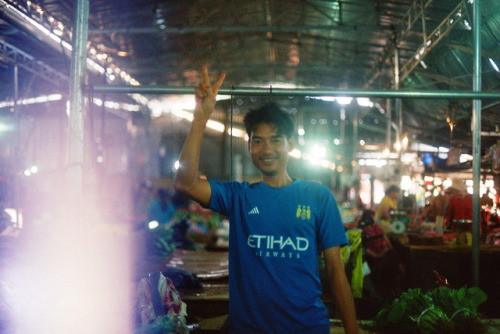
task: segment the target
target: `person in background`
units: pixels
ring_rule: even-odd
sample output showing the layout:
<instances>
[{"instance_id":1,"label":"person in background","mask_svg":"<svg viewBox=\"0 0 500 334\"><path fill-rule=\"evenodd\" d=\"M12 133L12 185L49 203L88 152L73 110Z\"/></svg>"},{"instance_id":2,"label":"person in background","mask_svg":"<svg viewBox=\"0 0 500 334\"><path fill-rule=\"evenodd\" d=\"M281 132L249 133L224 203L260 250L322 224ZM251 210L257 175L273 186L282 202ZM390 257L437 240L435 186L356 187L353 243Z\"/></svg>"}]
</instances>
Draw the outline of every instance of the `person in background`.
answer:
<instances>
[{"instance_id":1,"label":"person in background","mask_svg":"<svg viewBox=\"0 0 500 334\"><path fill-rule=\"evenodd\" d=\"M400 191L400 188L392 184L386 191L384 196L381 201L377 207L375 215L375 219L379 222L380 227L387 233L393 232L391 224L393 217L394 212L398 209L397 199Z\"/></svg>"},{"instance_id":2,"label":"person in background","mask_svg":"<svg viewBox=\"0 0 500 334\"><path fill-rule=\"evenodd\" d=\"M447 202L448 204L449 196L449 192L442 192L442 187L437 186L436 190L438 191L438 194L432 198L429 209L427 217L429 221L434 222L436 221L436 217L439 216L443 216L444 218Z\"/></svg>"},{"instance_id":3,"label":"person in background","mask_svg":"<svg viewBox=\"0 0 500 334\"><path fill-rule=\"evenodd\" d=\"M196 106L194 112L194 118L179 159L180 164L175 181L176 188L202 205L229 217L230 224L229 247L229 333L330 333L329 313L321 299L322 289L319 277L319 248L323 251L329 280L346 333L359 333L352 294L340 255L340 246L348 243L336 203L329 189L317 183L293 180L286 171L289 154L294 148L294 122L290 115L274 103L246 113L244 123L249 137L248 148L252 161L261 174L261 181L253 184L234 182L222 183L200 178L198 168L203 134L209 119L214 110L217 93L224 79L222 74L213 85L209 81L207 69L202 67L202 82L195 89Z\"/></svg>"},{"instance_id":4,"label":"person in background","mask_svg":"<svg viewBox=\"0 0 500 334\"><path fill-rule=\"evenodd\" d=\"M454 193L450 197L447 207L445 219L448 225L451 227L453 226L453 222L457 220L472 220L472 195L467 193L467 188L465 184L462 180L453 180L452 185L453 186L449 187L454 189Z\"/></svg>"},{"instance_id":5,"label":"person in background","mask_svg":"<svg viewBox=\"0 0 500 334\"><path fill-rule=\"evenodd\" d=\"M393 248L391 243L388 237L384 232L374 220L374 212L371 210L365 210L362 215L360 220L359 225L369 241L367 244L366 252L367 256L374 258L380 258L384 256L387 252Z\"/></svg>"},{"instance_id":6,"label":"person in background","mask_svg":"<svg viewBox=\"0 0 500 334\"><path fill-rule=\"evenodd\" d=\"M148 217L149 221L157 221L160 225L164 225L168 224L174 215L176 210L175 206L172 202L172 196L170 191L161 187L157 192L157 199L151 203L148 212Z\"/></svg>"},{"instance_id":7,"label":"person in background","mask_svg":"<svg viewBox=\"0 0 500 334\"><path fill-rule=\"evenodd\" d=\"M137 188L133 190L132 197L132 215L131 219L134 224L145 223L148 217L148 211L154 199L152 188L147 182L141 182Z\"/></svg>"},{"instance_id":8,"label":"person in background","mask_svg":"<svg viewBox=\"0 0 500 334\"><path fill-rule=\"evenodd\" d=\"M381 297L392 298L398 296L401 292L403 284L403 280L406 272L403 260L400 255L396 253L390 240L385 233L374 220L374 212L371 210L365 210L363 213L359 222L359 227L362 228L365 251L365 257L370 268L370 278L376 290L377 294Z\"/></svg>"},{"instance_id":9,"label":"person in background","mask_svg":"<svg viewBox=\"0 0 500 334\"><path fill-rule=\"evenodd\" d=\"M493 199L489 196L490 192L489 188L487 188L485 193L482 195L480 199L480 203L481 207L483 207L492 208L494 203Z\"/></svg>"}]
</instances>

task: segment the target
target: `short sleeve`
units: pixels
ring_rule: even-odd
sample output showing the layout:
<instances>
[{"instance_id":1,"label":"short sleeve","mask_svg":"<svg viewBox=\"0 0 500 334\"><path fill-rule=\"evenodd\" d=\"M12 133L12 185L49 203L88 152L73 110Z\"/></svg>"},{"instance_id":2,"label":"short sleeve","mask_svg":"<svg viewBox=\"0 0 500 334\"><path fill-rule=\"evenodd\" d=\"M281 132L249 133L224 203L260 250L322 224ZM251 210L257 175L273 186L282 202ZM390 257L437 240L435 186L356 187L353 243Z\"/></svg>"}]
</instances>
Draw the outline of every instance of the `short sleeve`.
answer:
<instances>
[{"instance_id":1,"label":"short sleeve","mask_svg":"<svg viewBox=\"0 0 500 334\"><path fill-rule=\"evenodd\" d=\"M237 190L239 183L237 182L223 182L209 181L211 188L211 201L210 199L209 209L213 210L222 214L228 216L231 211L233 207L233 201L234 195Z\"/></svg>"}]
</instances>

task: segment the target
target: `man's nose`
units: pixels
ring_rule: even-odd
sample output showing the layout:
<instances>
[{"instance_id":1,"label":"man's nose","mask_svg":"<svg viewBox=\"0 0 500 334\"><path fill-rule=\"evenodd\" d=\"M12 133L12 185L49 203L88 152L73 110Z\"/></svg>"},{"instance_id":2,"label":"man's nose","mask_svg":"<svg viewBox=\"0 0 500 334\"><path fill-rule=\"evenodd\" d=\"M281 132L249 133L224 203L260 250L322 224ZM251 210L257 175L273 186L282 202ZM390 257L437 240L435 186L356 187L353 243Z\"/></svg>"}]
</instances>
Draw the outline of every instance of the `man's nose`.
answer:
<instances>
[{"instance_id":1,"label":"man's nose","mask_svg":"<svg viewBox=\"0 0 500 334\"><path fill-rule=\"evenodd\" d=\"M271 151L273 150L273 146L271 142L269 141L264 141L263 144L263 151L266 152Z\"/></svg>"}]
</instances>

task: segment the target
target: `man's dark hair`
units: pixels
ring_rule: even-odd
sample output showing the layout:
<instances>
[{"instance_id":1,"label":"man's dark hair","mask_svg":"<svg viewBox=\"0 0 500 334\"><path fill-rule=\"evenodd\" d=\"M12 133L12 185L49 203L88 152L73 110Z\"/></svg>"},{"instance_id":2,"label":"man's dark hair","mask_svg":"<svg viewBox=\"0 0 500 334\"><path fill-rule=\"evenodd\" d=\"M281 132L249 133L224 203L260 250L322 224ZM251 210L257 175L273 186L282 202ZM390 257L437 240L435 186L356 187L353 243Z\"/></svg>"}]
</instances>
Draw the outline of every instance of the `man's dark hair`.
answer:
<instances>
[{"instance_id":1,"label":"man's dark hair","mask_svg":"<svg viewBox=\"0 0 500 334\"><path fill-rule=\"evenodd\" d=\"M292 138L294 131L294 120L291 114L283 110L278 104L272 102L263 105L257 109L252 109L244 116L244 123L247 134L250 137L258 124L265 123L273 124L277 129L278 135L284 135L288 138Z\"/></svg>"}]
</instances>

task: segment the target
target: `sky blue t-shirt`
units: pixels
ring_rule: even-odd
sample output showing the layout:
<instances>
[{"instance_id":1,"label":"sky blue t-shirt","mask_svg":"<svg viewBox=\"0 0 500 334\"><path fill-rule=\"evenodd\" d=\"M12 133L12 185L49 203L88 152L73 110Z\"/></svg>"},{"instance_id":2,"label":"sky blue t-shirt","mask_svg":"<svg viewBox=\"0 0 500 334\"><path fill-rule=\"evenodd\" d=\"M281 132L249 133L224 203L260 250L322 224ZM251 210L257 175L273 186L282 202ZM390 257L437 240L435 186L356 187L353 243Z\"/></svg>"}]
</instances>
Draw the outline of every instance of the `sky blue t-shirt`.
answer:
<instances>
[{"instance_id":1,"label":"sky blue t-shirt","mask_svg":"<svg viewBox=\"0 0 500 334\"><path fill-rule=\"evenodd\" d=\"M329 333L330 329L327 310L320 298L322 291L319 275L319 249L324 249L348 243L337 206L331 193L327 187L316 183L295 180L291 185L279 188L271 187L261 182L252 184L235 182L221 183L210 181L212 192L210 208L227 216L230 220L229 265L230 314L229 315L230 333L302 333Z\"/></svg>"}]
</instances>

